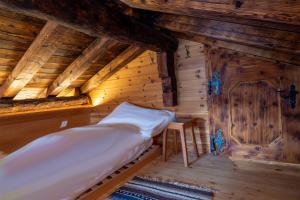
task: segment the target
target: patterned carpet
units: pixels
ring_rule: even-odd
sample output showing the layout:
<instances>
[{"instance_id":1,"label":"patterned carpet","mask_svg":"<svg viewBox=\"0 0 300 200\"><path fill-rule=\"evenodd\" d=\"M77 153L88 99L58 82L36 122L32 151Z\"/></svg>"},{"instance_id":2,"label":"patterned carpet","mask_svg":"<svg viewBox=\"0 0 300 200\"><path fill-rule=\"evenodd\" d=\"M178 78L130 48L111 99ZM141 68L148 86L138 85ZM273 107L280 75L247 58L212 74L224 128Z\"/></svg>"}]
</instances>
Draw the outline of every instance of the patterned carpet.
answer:
<instances>
[{"instance_id":1,"label":"patterned carpet","mask_svg":"<svg viewBox=\"0 0 300 200\"><path fill-rule=\"evenodd\" d=\"M185 184L175 183L166 183L147 179L139 177L135 177L133 180L127 183L117 191L112 194L107 200L211 200L213 196L213 192L209 190L210 189L191 186Z\"/></svg>"}]
</instances>

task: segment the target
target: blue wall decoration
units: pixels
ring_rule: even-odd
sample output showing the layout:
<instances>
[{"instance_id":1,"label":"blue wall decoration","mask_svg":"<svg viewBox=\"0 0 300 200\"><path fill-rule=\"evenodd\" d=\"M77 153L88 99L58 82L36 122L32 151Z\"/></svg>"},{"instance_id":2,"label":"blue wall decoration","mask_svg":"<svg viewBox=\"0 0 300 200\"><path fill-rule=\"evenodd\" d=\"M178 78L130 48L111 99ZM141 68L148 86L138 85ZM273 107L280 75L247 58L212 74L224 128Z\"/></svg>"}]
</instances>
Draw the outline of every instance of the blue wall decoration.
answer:
<instances>
[{"instance_id":1,"label":"blue wall decoration","mask_svg":"<svg viewBox=\"0 0 300 200\"><path fill-rule=\"evenodd\" d=\"M219 76L219 74L216 70L213 74L213 75L212 79L208 80L208 94L211 95L213 91L213 88L215 93L218 96L220 93L221 82Z\"/></svg>"},{"instance_id":2,"label":"blue wall decoration","mask_svg":"<svg viewBox=\"0 0 300 200\"><path fill-rule=\"evenodd\" d=\"M211 144L211 152L215 154L215 155L219 153L223 152L223 149L225 142L223 135L223 133L221 129L218 129L216 133L215 133L210 136Z\"/></svg>"}]
</instances>

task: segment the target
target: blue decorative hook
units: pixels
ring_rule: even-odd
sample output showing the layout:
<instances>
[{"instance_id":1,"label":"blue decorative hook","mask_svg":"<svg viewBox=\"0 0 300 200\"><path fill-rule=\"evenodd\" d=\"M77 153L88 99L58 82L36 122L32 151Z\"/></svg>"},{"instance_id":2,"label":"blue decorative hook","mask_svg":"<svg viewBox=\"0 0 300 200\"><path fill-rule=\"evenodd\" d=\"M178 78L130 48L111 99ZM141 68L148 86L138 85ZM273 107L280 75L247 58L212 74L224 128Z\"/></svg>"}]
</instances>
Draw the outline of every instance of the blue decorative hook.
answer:
<instances>
[{"instance_id":1,"label":"blue decorative hook","mask_svg":"<svg viewBox=\"0 0 300 200\"><path fill-rule=\"evenodd\" d=\"M216 70L213 74L213 75L212 79L208 80L208 94L211 95L213 91L213 87L214 87L215 93L217 96L220 94L220 90L221 82L219 76L219 74Z\"/></svg>"},{"instance_id":2,"label":"blue decorative hook","mask_svg":"<svg viewBox=\"0 0 300 200\"><path fill-rule=\"evenodd\" d=\"M222 130L220 129L218 129L216 133L215 133L210 136L211 144L211 152L215 154L217 154L223 152L223 149L225 142Z\"/></svg>"}]
</instances>

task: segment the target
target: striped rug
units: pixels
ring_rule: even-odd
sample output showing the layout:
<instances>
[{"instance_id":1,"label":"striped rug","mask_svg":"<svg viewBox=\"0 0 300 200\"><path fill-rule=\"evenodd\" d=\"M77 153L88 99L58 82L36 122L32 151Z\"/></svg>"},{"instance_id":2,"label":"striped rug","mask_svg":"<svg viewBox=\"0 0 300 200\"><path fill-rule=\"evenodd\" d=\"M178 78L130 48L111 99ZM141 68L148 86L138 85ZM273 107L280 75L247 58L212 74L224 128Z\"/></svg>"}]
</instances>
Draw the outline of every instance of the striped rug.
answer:
<instances>
[{"instance_id":1,"label":"striped rug","mask_svg":"<svg viewBox=\"0 0 300 200\"><path fill-rule=\"evenodd\" d=\"M189 186L185 184L160 182L139 177L135 177L133 180L127 183L117 191L112 194L107 200L211 200L214 194L209 189L197 187Z\"/></svg>"}]
</instances>

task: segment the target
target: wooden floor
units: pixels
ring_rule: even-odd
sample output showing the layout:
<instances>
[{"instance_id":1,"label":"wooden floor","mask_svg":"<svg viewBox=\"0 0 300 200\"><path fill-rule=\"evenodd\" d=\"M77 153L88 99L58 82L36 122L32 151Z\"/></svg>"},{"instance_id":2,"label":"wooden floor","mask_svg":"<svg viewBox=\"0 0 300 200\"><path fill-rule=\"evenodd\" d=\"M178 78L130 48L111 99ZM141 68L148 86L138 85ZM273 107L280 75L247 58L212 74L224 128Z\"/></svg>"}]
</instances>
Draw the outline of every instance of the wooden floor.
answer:
<instances>
[{"instance_id":1,"label":"wooden floor","mask_svg":"<svg viewBox=\"0 0 300 200\"><path fill-rule=\"evenodd\" d=\"M168 162L163 162L160 157L141 170L138 175L145 176L157 177L163 180L172 181L176 181L201 186L205 186L214 190L214 199L218 200L221 199L256 200L300 200L300 168L298 167L272 165L245 161L233 161L226 157L219 157L208 155L202 157L196 161L188 168L184 168L182 159L180 155L173 156L168 159Z\"/></svg>"}]
</instances>

